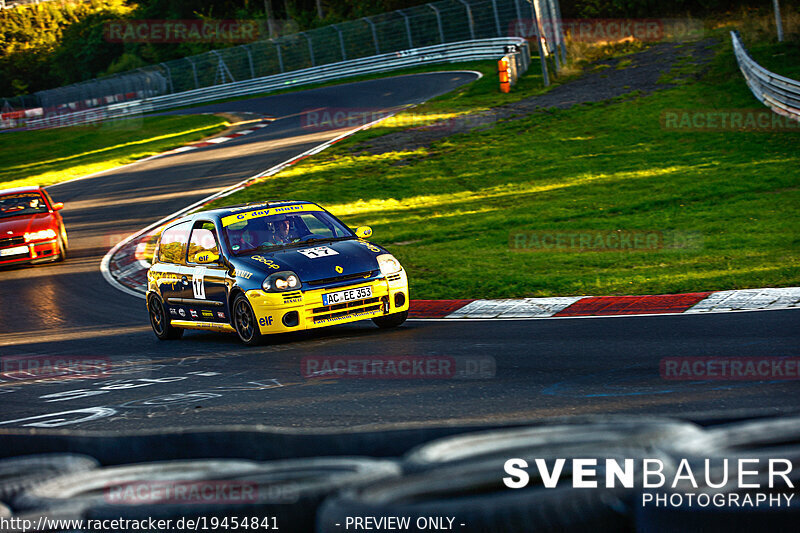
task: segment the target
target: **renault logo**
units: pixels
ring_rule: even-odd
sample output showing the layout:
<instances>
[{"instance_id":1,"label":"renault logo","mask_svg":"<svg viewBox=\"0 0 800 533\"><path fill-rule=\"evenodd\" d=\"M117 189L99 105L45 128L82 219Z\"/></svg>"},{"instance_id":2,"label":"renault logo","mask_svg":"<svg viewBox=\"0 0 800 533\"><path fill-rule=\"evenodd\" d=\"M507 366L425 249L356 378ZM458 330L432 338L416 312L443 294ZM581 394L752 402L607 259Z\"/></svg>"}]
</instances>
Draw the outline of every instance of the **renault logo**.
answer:
<instances>
[{"instance_id":1,"label":"renault logo","mask_svg":"<svg viewBox=\"0 0 800 533\"><path fill-rule=\"evenodd\" d=\"M343 268L340 266L335 266L335 271L340 274L343 272Z\"/></svg>"}]
</instances>

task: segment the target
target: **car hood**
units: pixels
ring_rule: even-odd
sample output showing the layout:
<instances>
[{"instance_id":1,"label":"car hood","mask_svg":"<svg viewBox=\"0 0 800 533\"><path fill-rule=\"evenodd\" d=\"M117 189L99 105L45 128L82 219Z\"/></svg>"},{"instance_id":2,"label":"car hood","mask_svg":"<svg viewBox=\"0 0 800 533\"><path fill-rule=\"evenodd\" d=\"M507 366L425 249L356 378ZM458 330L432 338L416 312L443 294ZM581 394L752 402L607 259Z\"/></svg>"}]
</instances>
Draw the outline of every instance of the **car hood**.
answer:
<instances>
[{"instance_id":1,"label":"car hood","mask_svg":"<svg viewBox=\"0 0 800 533\"><path fill-rule=\"evenodd\" d=\"M379 269L376 256L387 252L383 248L366 241L353 239L342 241L315 243L300 247L296 246L270 253L256 253L235 257L233 261L234 266L254 272L256 271L268 274L284 270L294 271L303 282L315 281L340 276L359 274ZM267 263L275 264L280 268L270 267ZM323 248L316 255L314 249Z\"/></svg>"},{"instance_id":2,"label":"car hood","mask_svg":"<svg viewBox=\"0 0 800 533\"><path fill-rule=\"evenodd\" d=\"M4 218L0 218L0 238L23 235L24 233L45 230L49 228L54 228L54 221L51 213L39 213L32 215L21 215L17 217Z\"/></svg>"}]
</instances>

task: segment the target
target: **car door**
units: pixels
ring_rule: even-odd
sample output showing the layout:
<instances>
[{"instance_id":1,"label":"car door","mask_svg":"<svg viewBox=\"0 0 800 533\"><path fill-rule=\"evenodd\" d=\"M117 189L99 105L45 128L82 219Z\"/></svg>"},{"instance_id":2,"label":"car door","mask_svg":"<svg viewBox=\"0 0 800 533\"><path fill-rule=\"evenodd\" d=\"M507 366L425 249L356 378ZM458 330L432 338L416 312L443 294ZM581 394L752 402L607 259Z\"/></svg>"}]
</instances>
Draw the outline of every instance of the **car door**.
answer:
<instances>
[{"instance_id":1,"label":"car door","mask_svg":"<svg viewBox=\"0 0 800 533\"><path fill-rule=\"evenodd\" d=\"M190 320L189 311L183 306L182 302L190 290L185 276L183 263L187 248L191 222L184 222L166 229L161 236L157 253L157 261L151 269L151 273L155 272L158 288L170 318L176 320Z\"/></svg>"},{"instance_id":2,"label":"car door","mask_svg":"<svg viewBox=\"0 0 800 533\"><path fill-rule=\"evenodd\" d=\"M207 322L229 322L227 300L227 291L226 282L227 268L220 263L202 264L197 263L197 255L207 251L219 256L221 254L217 232L214 223L209 220L196 220L193 225L188 245L185 274L190 285L189 293L184 300L190 308L190 314L197 315L196 320Z\"/></svg>"}]
</instances>

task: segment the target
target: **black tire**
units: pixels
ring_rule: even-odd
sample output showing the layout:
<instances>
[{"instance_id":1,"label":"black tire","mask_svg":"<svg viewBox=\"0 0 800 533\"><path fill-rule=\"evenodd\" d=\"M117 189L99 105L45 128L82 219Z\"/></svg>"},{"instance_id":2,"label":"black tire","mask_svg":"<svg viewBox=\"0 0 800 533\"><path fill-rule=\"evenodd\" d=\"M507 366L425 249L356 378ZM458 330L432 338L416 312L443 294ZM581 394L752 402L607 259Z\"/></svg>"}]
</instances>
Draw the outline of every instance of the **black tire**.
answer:
<instances>
[{"instance_id":1,"label":"black tire","mask_svg":"<svg viewBox=\"0 0 800 533\"><path fill-rule=\"evenodd\" d=\"M389 315L378 317L372 319L377 326L381 328L392 328L400 326L401 324L405 322L408 316L408 311L402 311L404 312L394 313Z\"/></svg>"},{"instance_id":2,"label":"black tire","mask_svg":"<svg viewBox=\"0 0 800 533\"><path fill-rule=\"evenodd\" d=\"M263 341L263 335L261 334L256 316L248 299L244 294L239 294L235 297L232 309L232 321L235 329L241 341L245 344L251 346L260 345Z\"/></svg>"},{"instance_id":3,"label":"black tire","mask_svg":"<svg viewBox=\"0 0 800 533\"><path fill-rule=\"evenodd\" d=\"M510 490L502 482L503 472L492 468L472 470L455 469L424 473L372 484L357 490L348 490L341 495L327 500L320 508L317 515L317 533L340 532L347 517L360 516L388 517L393 516L407 517L411 520L405 531L431 531L418 525L418 520L427 517L453 517L453 530L466 533L523 532L569 532L616 533L633 530L627 506L620 497L620 489L576 489L565 485L550 489L538 487Z\"/></svg>"},{"instance_id":4,"label":"black tire","mask_svg":"<svg viewBox=\"0 0 800 533\"><path fill-rule=\"evenodd\" d=\"M750 506L728 505L716 506L707 504L703 507L697 503L696 494L709 494L712 499L718 494L728 497L728 491L707 493L703 491L689 490L696 493L694 504L688 505L685 491L668 489L656 492L657 496L666 497L668 502L672 501L672 497L682 497L682 501L675 500L675 506L662 504L658 507L652 502L645 506L641 505L636 507L634 512L636 531L644 533L726 533L763 531L778 532L790 532L797 531L797 525L800 520L800 504L793 499L787 506L784 497L780 495L781 507L762 504ZM740 501L747 493L754 503L759 490L755 488L753 493L743 489L736 491ZM780 493L787 494L794 491L791 489L780 489Z\"/></svg>"},{"instance_id":5,"label":"black tire","mask_svg":"<svg viewBox=\"0 0 800 533\"><path fill-rule=\"evenodd\" d=\"M59 476L28 488L18 495L12 503L14 508L22 511L69 507L75 507L83 509L105 504L114 487L135 482L167 482L236 479L248 473L258 473L258 463L244 460L206 460L190 461L165 461L104 468Z\"/></svg>"},{"instance_id":6,"label":"black tire","mask_svg":"<svg viewBox=\"0 0 800 533\"><path fill-rule=\"evenodd\" d=\"M404 468L410 472L427 470L464 464L491 463L501 470L506 459L513 457L527 458L549 450L558 449L565 454L576 453L591 453L599 449L622 449L626 448L659 449L671 442L693 439L703 434L703 429L692 423L665 418L625 416L590 416L571 419L555 419L541 425L499 430L474 432L440 439L421 445L406 454Z\"/></svg>"},{"instance_id":7,"label":"black tire","mask_svg":"<svg viewBox=\"0 0 800 533\"><path fill-rule=\"evenodd\" d=\"M757 419L711 426L705 432L694 439L675 441L668 450L676 455L707 455L711 453L718 455L740 453L744 455L749 452L756 452L765 448L796 447L800 444L800 416L784 416L786 417Z\"/></svg>"},{"instance_id":8,"label":"black tire","mask_svg":"<svg viewBox=\"0 0 800 533\"><path fill-rule=\"evenodd\" d=\"M39 483L64 474L89 471L98 468L99 464L95 459L84 455L70 454L37 454L0 460L0 501L11 502L16 495L26 489Z\"/></svg>"},{"instance_id":9,"label":"black tire","mask_svg":"<svg viewBox=\"0 0 800 533\"><path fill-rule=\"evenodd\" d=\"M66 260L68 256L68 240L65 228L62 226L58 237L59 255L57 261L61 262Z\"/></svg>"},{"instance_id":10,"label":"black tire","mask_svg":"<svg viewBox=\"0 0 800 533\"><path fill-rule=\"evenodd\" d=\"M85 513L86 518L101 520L120 518L131 520L153 519L162 520L202 516L275 517L279 528L294 531L314 531L316 510L325 498L343 489L356 488L372 483L400 476L401 470L396 461L356 457L315 458L287 460L259 463L256 471L226 478L226 482L234 481L252 489L251 496L245 501L209 502L199 505L191 502L181 503L158 502L143 505L109 504L88 508Z\"/></svg>"},{"instance_id":11,"label":"black tire","mask_svg":"<svg viewBox=\"0 0 800 533\"><path fill-rule=\"evenodd\" d=\"M712 532L759 531L795 531L800 517L800 503L793 499L788 506L781 497L782 506L757 505L751 506L726 503L728 494L736 493L741 500L747 493L755 503L759 489L738 488L738 459L758 460L762 464L767 464L770 459L781 458L796 466L800 460L800 416L758 419L712 426L696 438L677 440L665 450L677 460L685 459L694 472L705 472L705 460L711 461L710 479L723 480L722 462L728 460L731 464L727 471L729 483L720 489L706 486L705 476L697 480L701 488L681 486L663 489L657 493L672 503L665 506L648 505L638 507L635 514L637 531L656 533L694 531ZM723 505L690 505L686 498L680 498L687 492L705 493L720 499ZM771 476L763 469L758 469L758 474L748 475L747 482L768 487L772 481ZM775 488L765 489L774 494L795 492L777 477ZM800 472L793 467L787 477L795 487L800 483Z\"/></svg>"},{"instance_id":12,"label":"black tire","mask_svg":"<svg viewBox=\"0 0 800 533\"><path fill-rule=\"evenodd\" d=\"M148 297L147 303L148 313L150 320L151 326L157 338L161 340L176 340L182 338L184 331L182 328L173 327L171 321L161 300L158 296L154 294Z\"/></svg>"}]
</instances>

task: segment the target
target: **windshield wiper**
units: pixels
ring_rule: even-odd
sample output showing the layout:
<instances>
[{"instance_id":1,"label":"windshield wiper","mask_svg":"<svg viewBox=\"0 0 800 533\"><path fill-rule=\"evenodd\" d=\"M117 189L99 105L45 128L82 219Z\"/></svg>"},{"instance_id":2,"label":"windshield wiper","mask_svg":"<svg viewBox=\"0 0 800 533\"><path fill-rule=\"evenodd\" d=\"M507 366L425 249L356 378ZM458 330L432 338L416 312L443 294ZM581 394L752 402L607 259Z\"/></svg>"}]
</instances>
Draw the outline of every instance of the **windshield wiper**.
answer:
<instances>
[{"instance_id":1,"label":"windshield wiper","mask_svg":"<svg viewBox=\"0 0 800 533\"><path fill-rule=\"evenodd\" d=\"M317 239L317 238L294 242L285 244L283 248L296 247L300 247L308 245L308 244L324 242L332 242L351 239L355 237L347 236L342 237L334 237Z\"/></svg>"}]
</instances>

